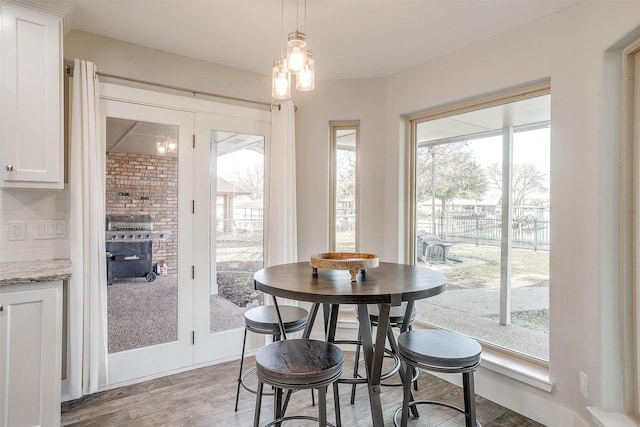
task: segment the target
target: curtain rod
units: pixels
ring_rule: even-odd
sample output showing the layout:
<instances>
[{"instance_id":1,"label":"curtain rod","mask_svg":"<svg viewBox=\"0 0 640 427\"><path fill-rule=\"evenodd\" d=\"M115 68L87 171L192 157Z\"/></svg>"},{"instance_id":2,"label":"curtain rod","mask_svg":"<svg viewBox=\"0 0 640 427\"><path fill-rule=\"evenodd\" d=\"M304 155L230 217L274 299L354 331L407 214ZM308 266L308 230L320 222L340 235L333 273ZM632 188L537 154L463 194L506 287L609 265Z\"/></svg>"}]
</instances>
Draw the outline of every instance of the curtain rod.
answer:
<instances>
[{"instance_id":1,"label":"curtain rod","mask_svg":"<svg viewBox=\"0 0 640 427\"><path fill-rule=\"evenodd\" d=\"M170 85L148 81L100 72L96 72L96 75L100 77L105 77L154 86L180 91L192 93L195 96L199 94L209 96L230 100L243 102L267 106L272 108L276 105L280 111L281 105L262 101L258 101L219 94L182 87ZM73 67L66 65L65 67L65 72L68 76L73 77Z\"/></svg>"}]
</instances>

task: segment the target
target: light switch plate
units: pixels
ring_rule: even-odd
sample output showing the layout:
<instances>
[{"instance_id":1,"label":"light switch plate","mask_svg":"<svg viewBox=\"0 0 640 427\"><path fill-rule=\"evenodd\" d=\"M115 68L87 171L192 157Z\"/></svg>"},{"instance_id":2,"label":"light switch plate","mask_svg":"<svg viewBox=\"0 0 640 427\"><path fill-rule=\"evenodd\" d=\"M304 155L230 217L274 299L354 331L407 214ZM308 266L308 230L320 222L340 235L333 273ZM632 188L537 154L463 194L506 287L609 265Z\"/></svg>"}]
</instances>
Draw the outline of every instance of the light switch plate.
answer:
<instances>
[{"instance_id":1,"label":"light switch plate","mask_svg":"<svg viewBox=\"0 0 640 427\"><path fill-rule=\"evenodd\" d=\"M58 239L62 239L66 238L66 220L45 220L43 221L36 221L34 225L34 240Z\"/></svg>"}]
</instances>

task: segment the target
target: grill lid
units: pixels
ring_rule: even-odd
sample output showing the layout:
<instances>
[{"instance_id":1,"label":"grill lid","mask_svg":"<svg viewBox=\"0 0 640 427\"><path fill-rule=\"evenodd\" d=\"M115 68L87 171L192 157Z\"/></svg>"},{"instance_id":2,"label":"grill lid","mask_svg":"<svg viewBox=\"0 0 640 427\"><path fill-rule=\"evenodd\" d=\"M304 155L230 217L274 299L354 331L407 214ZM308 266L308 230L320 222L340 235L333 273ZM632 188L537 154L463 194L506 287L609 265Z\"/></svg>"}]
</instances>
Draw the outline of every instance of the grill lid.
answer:
<instances>
[{"instance_id":1,"label":"grill lid","mask_svg":"<svg viewBox=\"0 0 640 427\"><path fill-rule=\"evenodd\" d=\"M153 230L153 219L151 215L136 215L106 215L106 231L120 231Z\"/></svg>"}]
</instances>

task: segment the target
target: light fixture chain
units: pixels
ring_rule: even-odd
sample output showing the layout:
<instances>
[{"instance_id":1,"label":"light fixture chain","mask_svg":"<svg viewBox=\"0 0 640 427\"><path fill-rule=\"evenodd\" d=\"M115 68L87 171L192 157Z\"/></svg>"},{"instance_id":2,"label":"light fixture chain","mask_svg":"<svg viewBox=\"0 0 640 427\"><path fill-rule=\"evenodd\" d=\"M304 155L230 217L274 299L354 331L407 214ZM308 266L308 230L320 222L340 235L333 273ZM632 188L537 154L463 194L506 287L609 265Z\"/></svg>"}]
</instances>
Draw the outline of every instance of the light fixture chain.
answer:
<instances>
[{"instance_id":1,"label":"light fixture chain","mask_svg":"<svg viewBox=\"0 0 640 427\"><path fill-rule=\"evenodd\" d=\"M281 48L281 52L280 57L284 57L284 48L283 50L284 42L284 0L281 0Z\"/></svg>"}]
</instances>

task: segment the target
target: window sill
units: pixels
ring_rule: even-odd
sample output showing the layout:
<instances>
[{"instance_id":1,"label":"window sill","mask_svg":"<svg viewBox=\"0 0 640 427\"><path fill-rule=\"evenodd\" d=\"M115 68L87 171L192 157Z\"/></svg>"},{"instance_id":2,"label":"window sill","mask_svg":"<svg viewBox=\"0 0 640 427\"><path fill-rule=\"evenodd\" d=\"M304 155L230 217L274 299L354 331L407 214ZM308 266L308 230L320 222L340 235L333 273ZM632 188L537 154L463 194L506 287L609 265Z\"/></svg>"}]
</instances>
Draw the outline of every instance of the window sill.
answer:
<instances>
[{"instance_id":1,"label":"window sill","mask_svg":"<svg viewBox=\"0 0 640 427\"><path fill-rule=\"evenodd\" d=\"M637 427L637 424L631 419L627 416L623 414L604 411L594 407L587 407L587 410L591 413L594 420L597 426L602 427Z\"/></svg>"},{"instance_id":2,"label":"window sill","mask_svg":"<svg viewBox=\"0 0 640 427\"><path fill-rule=\"evenodd\" d=\"M554 387L554 383L549 380L549 370L529 363L525 361L517 359L485 349L483 349L481 367L537 388L550 393Z\"/></svg>"},{"instance_id":3,"label":"window sill","mask_svg":"<svg viewBox=\"0 0 640 427\"><path fill-rule=\"evenodd\" d=\"M488 349L483 347L481 366L483 368L505 376L547 392L551 392L554 387L554 383L549 380L549 372L548 368L542 367L514 357ZM357 322L355 316L355 312L351 313L341 313L338 323L338 329L357 329ZM414 325L420 329L421 325Z\"/></svg>"}]
</instances>

